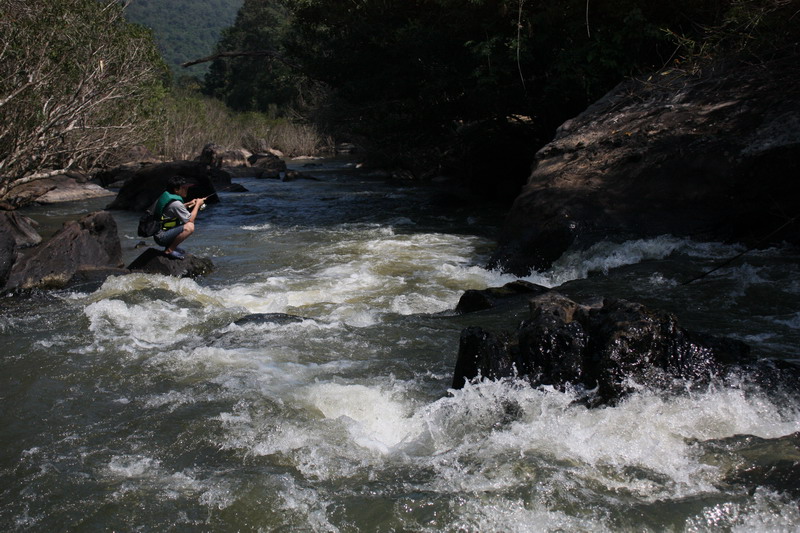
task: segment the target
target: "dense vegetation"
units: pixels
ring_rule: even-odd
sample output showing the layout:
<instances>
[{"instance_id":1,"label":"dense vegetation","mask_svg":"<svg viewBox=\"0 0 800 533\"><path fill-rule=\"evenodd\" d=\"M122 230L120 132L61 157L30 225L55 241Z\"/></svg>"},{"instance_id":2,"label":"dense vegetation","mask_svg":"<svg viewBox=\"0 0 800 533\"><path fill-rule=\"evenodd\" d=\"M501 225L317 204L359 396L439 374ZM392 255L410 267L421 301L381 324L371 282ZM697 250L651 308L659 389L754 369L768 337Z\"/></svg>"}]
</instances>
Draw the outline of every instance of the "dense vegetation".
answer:
<instances>
[{"instance_id":1,"label":"dense vegetation","mask_svg":"<svg viewBox=\"0 0 800 533\"><path fill-rule=\"evenodd\" d=\"M17 186L71 169L86 169L104 162L109 154L146 139L152 131L157 105L164 93L162 81L166 70L148 30L124 20L121 7L114 0L52 0L32 3L25 0L0 0L0 201L8 198Z\"/></svg>"},{"instance_id":2,"label":"dense vegetation","mask_svg":"<svg viewBox=\"0 0 800 533\"><path fill-rule=\"evenodd\" d=\"M224 34L217 51L262 54L217 59L207 76L206 90L235 108L259 110L291 109L329 128L340 137L348 135L388 163L407 166L417 176L449 169L478 181L488 177L499 195L512 195L527 173L534 149L551 138L555 128L624 78L674 65L685 53L705 54L716 30L718 45L734 35L743 43L765 19L790 19L791 0L677 0L668 3L639 0L368 0L343 2L331 0L245 0L234 26ZM507 178L508 188L497 188L497 174Z\"/></svg>"},{"instance_id":3,"label":"dense vegetation","mask_svg":"<svg viewBox=\"0 0 800 533\"><path fill-rule=\"evenodd\" d=\"M242 4L242 0L127 0L126 17L131 21L150 28L153 32L164 59L178 77L187 75L202 76L206 70L203 65L184 70L180 65L185 62L208 56L213 51L222 30L233 23L237 12Z\"/></svg>"}]
</instances>

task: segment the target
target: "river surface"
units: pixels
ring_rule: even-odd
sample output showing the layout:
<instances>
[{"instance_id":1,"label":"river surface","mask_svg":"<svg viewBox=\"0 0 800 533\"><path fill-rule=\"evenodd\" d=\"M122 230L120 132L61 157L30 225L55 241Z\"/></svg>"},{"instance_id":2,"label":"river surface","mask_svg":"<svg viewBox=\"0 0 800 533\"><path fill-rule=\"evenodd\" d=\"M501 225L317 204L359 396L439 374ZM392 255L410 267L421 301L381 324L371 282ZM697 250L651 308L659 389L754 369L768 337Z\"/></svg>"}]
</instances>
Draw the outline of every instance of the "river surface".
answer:
<instances>
[{"instance_id":1,"label":"river surface","mask_svg":"<svg viewBox=\"0 0 800 533\"><path fill-rule=\"evenodd\" d=\"M100 287L0 299L0 531L433 531L799 531L798 502L771 486L746 486L730 481L730 473L774 459L798 461L798 452L783 439L800 430L800 408L788 395L729 380L679 394L642 389L615 407L588 409L572 393L508 382L485 382L450 391L460 332L468 325L511 329L525 316L525 306L458 316L452 311L464 290L499 286L517 278L484 269L503 212L445 207L431 188L416 188L355 176L347 162L322 161L308 171L319 181L239 180L250 192L221 194L222 201L201 213L196 234L184 244L190 253L211 258L216 272L197 281L139 274L110 278ZM667 237L596 246L586 252L565 254L550 270L524 279L557 288L575 299L622 296L677 313L684 327L742 339L763 357L796 359L800 345L800 253L788 247L752 252L689 286L682 283L744 250L739 247ZM61 221L104 206L106 199L30 209L45 236ZM127 263L138 255L134 213L115 213ZM283 313L304 317L294 322L234 322L253 313Z\"/></svg>"}]
</instances>

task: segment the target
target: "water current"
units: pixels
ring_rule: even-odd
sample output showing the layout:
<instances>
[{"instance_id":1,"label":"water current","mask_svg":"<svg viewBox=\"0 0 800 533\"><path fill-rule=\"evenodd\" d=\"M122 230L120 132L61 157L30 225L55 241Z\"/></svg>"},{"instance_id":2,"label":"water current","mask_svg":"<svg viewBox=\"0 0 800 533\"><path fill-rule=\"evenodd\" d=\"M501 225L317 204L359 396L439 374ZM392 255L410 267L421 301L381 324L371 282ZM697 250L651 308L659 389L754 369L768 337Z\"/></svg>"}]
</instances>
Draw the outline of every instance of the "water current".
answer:
<instances>
[{"instance_id":1,"label":"water current","mask_svg":"<svg viewBox=\"0 0 800 533\"><path fill-rule=\"evenodd\" d=\"M676 394L642 389L615 407L588 409L572 393L508 382L480 382L457 391L450 390L460 331L468 325L512 329L525 314L525 305L459 316L452 312L464 290L499 286L517 278L484 268L503 214L501 210L449 207L431 187L417 188L356 176L347 162L324 161L303 170L319 179L292 181L239 179L249 193L221 193L221 202L202 212L197 231L185 244L190 253L211 258L216 272L197 280L139 274L111 277L102 286L0 299L0 531L507 531L799 531L798 502L772 486L745 487L729 480L730 473L784 453L781 438L800 431L800 408L785 395L728 381ZM601 245L565 255L549 270L523 279L556 288L574 298L625 297L677 313L684 327L743 339L762 357L796 359L800 342L800 253L788 247L754 251L689 286L682 283L743 250L739 247L666 237ZM40 232L109 202L104 199L31 209L26 213L43 224ZM115 213L127 263L138 255L134 213ZM288 313L303 320L235 322L253 313ZM507 417L509 401L519 407Z\"/></svg>"}]
</instances>

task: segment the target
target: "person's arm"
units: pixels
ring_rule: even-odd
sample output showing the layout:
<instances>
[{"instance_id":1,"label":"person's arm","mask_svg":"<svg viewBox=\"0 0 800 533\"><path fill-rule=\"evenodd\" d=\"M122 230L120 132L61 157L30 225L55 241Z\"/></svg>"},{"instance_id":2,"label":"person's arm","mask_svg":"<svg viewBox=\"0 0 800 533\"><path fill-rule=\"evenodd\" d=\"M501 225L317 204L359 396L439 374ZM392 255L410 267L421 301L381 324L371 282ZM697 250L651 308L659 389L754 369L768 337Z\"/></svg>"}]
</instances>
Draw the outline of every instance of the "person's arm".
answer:
<instances>
[{"instance_id":1,"label":"person's arm","mask_svg":"<svg viewBox=\"0 0 800 533\"><path fill-rule=\"evenodd\" d=\"M196 218L197 214L204 203L205 198L198 198L191 200L184 205L189 209L191 209L191 213L189 215L189 222L194 222Z\"/></svg>"}]
</instances>

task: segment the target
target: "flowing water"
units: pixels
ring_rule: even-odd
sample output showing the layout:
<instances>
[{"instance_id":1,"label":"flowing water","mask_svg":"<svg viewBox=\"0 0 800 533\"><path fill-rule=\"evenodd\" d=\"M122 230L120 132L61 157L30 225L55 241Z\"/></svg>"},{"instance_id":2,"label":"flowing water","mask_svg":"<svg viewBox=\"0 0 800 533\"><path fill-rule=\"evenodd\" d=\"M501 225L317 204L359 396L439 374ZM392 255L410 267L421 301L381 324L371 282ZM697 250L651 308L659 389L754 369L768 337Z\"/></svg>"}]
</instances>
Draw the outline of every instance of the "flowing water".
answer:
<instances>
[{"instance_id":1,"label":"flowing water","mask_svg":"<svg viewBox=\"0 0 800 533\"><path fill-rule=\"evenodd\" d=\"M746 486L730 481L730 473L772 460L798 461L797 450L781 439L800 430L800 410L791 395L728 381L681 394L642 390L615 407L587 409L571 393L513 383L478 382L458 391L449 390L461 330L469 325L512 329L525 314L525 305L461 316L452 312L463 290L499 286L516 278L484 269L502 212L444 207L429 190L356 177L343 162L327 161L311 171L319 181L240 180L250 192L222 194L222 202L202 212L197 233L185 244L191 253L212 258L216 272L198 281L139 274L111 278L101 286L0 300L0 530L14 531L800 531L798 501L772 486ZM598 246L580 253L568 253L550 270L525 279L559 289L573 298L626 297L678 313L684 327L737 337L766 357L795 359L800 343L800 281L797 250L785 248L753 252L688 287L681 283L741 251L738 247L665 237ZM108 202L98 201L34 209L28 214L51 225ZM137 256L134 213L115 213L127 261ZM294 321L236 321L253 313L286 313L304 318Z\"/></svg>"}]
</instances>

